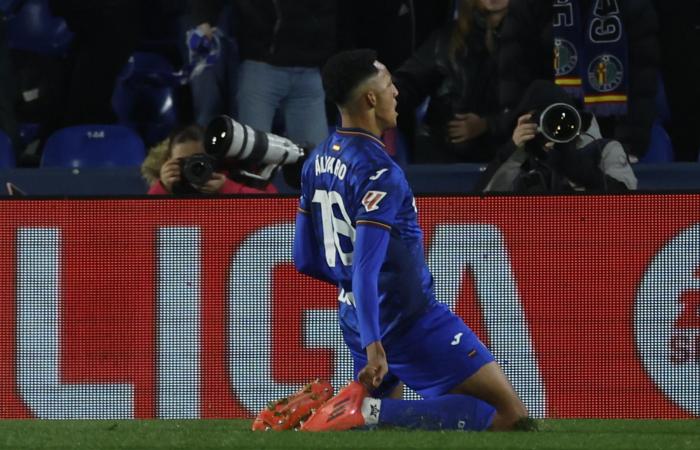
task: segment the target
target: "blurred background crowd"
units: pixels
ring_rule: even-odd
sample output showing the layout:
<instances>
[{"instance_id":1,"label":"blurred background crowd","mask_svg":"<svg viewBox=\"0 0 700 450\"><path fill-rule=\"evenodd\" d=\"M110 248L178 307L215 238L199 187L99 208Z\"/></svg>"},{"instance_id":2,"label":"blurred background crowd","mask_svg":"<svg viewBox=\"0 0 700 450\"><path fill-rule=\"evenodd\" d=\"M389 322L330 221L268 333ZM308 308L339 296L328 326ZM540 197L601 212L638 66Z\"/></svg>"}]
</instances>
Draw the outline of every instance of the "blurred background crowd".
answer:
<instances>
[{"instance_id":1,"label":"blurred background crowd","mask_svg":"<svg viewBox=\"0 0 700 450\"><path fill-rule=\"evenodd\" d=\"M110 164L141 165L151 148L149 181L157 183L160 168L168 158L162 142L194 126L205 127L215 117L224 113L256 129L282 135L307 147L320 143L337 123L337 110L325 101L319 70L330 55L346 48L373 48L392 73L399 91L399 127L383 137L392 156L400 165L467 162L486 163L502 158L504 144L515 141L519 117L533 109L526 98L536 80L546 80L567 93L576 107L595 115L595 126L603 138L618 141L631 162L698 161L700 88L695 80L700 72L700 2L647 0L89 0L0 0L0 147L5 149L0 163L14 168L59 165L71 158L90 161L91 155L63 155L62 150L79 147L81 139L104 140L122 149L118 155L110 155Z\"/></svg>"}]
</instances>

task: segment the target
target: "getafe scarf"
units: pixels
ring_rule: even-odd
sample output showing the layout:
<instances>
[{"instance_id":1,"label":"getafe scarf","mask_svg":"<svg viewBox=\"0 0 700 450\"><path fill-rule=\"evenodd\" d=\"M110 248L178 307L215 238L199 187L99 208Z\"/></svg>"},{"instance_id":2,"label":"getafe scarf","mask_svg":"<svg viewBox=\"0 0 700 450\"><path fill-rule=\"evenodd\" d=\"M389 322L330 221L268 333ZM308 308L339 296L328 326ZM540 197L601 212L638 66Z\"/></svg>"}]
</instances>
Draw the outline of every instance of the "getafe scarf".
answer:
<instances>
[{"instance_id":1,"label":"getafe scarf","mask_svg":"<svg viewBox=\"0 0 700 450\"><path fill-rule=\"evenodd\" d=\"M572 96L583 99L585 109L599 116L622 115L627 114L628 68L628 52L627 37L620 13L619 0L593 0L590 11L585 17L581 15L582 0L553 0L554 70L556 83L566 89Z\"/></svg>"}]
</instances>

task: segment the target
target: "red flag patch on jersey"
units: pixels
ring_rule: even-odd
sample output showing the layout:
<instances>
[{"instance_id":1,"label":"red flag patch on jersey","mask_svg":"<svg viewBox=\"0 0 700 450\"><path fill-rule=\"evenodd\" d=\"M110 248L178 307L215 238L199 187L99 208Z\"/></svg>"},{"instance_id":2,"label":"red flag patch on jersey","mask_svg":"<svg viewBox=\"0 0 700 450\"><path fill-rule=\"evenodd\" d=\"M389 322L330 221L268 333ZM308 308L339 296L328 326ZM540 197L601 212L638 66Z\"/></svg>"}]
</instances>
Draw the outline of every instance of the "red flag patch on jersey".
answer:
<instances>
[{"instance_id":1,"label":"red flag patch on jersey","mask_svg":"<svg viewBox=\"0 0 700 450\"><path fill-rule=\"evenodd\" d=\"M379 209L379 204L382 199L386 196L386 192L378 191L368 191L365 195L362 200L362 204L367 212L375 211L375 210Z\"/></svg>"}]
</instances>

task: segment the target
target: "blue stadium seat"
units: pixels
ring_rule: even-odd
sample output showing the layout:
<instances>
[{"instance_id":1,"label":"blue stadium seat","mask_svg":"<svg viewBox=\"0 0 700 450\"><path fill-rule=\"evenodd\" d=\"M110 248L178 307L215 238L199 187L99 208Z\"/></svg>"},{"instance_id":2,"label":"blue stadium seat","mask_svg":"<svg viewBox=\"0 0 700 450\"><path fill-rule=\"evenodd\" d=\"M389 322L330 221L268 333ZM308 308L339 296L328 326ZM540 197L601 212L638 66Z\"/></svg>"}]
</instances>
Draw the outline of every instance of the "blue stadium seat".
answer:
<instances>
[{"instance_id":1,"label":"blue stadium seat","mask_svg":"<svg viewBox=\"0 0 700 450\"><path fill-rule=\"evenodd\" d=\"M99 167L130 166L139 166L145 158L145 149L141 138L132 130L127 127L116 125L81 125L60 129L51 135L44 146L40 166L46 167L90 168Z\"/></svg>"},{"instance_id":2,"label":"blue stadium seat","mask_svg":"<svg viewBox=\"0 0 700 450\"><path fill-rule=\"evenodd\" d=\"M19 144L21 148L25 148L31 143L39 138L40 128L40 124L36 123L18 123L19 133Z\"/></svg>"},{"instance_id":3,"label":"blue stadium seat","mask_svg":"<svg viewBox=\"0 0 700 450\"><path fill-rule=\"evenodd\" d=\"M16 166L15 153L11 140L7 134L1 131L0 132L0 168L13 168Z\"/></svg>"},{"instance_id":4,"label":"blue stadium seat","mask_svg":"<svg viewBox=\"0 0 700 450\"><path fill-rule=\"evenodd\" d=\"M65 54L73 38L73 33L71 33L63 19L52 15L47 0L25 0L19 9L6 19L6 34L8 47L12 49L57 56L61 56Z\"/></svg>"},{"instance_id":5,"label":"blue stadium seat","mask_svg":"<svg viewBox=\"0 0 700 450\"><path fill-rule=\"evenodd\" d=\"M178 116L176 107L175 88L181 84L180 74L176 72L168 60L160 54L142 52L137 52L132 55L116 82L112 98L112 105L120 123L133 129L140 134L148 147L166 138L178 123Z\"/></svg>"},{"instance_id":6,"label":"blue stadium seat","mask_svg":"<svg viewBox=\"0 0 700 450\"><path fill-rule=\"evenodd\" d=\"M659 120L656 120L652 126L650 144L649 148L646 154L640 159L639 163L666 163L674 161L674 153L671 140L665 129Z\"/></svg>"}]
</instances>

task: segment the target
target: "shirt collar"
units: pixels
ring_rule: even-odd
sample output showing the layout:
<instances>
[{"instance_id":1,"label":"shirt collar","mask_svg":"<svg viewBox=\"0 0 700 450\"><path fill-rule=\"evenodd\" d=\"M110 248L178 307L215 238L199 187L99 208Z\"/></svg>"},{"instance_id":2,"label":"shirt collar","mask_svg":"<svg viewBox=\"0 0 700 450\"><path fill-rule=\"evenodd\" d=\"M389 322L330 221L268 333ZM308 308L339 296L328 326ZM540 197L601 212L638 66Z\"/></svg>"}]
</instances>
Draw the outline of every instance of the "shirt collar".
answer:
<instances>
[{"instance_id":1,"label":"shirt collar","mask_svg":"<svg viewBox=\"0 0 700 450\"><path fill-rule=\"evenodd\" d=\"M377 143L385 149L386 146L380 137L378 137L367 131L363 129L359 128L349 128L337 127L336 131L341 134L346 135L350 135L361 136L369 139Z\"/></svg>"}]
</instances>

